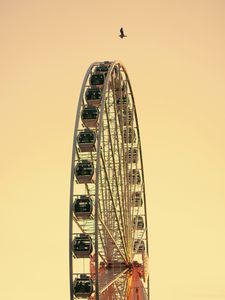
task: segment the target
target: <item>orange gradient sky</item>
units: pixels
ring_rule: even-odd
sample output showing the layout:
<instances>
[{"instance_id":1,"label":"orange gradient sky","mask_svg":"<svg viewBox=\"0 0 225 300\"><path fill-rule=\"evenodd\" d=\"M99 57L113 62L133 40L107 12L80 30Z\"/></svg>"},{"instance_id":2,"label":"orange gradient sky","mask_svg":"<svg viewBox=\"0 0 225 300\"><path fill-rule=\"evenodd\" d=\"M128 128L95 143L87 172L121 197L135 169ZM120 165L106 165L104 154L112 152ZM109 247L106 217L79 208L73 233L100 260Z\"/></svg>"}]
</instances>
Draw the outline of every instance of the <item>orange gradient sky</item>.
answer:
<instances>
[{"instance_id":1,"label":"orange gradient sky","mask_svg":"<svg viewBox=\"0 0 225 300\"><path fill-rule=\"evenodd\" d=\"M47 0L43 1L15 0L0 0L0 102L0 150L0 235L1 239L0 254L0 299L9 300L69 300L68 249L68 229L70 169L75 113L83 77L91 62L101 60L121 60L127 68L134 92L141 134L148 203L151 258L151 290L152 300L199 300L204 299L221 300L225 298L225 94L225 0L201 0L103 1ZM122 40L118 39L119 29L122 25L129 38Z\"/></svg>"}]
</instances>

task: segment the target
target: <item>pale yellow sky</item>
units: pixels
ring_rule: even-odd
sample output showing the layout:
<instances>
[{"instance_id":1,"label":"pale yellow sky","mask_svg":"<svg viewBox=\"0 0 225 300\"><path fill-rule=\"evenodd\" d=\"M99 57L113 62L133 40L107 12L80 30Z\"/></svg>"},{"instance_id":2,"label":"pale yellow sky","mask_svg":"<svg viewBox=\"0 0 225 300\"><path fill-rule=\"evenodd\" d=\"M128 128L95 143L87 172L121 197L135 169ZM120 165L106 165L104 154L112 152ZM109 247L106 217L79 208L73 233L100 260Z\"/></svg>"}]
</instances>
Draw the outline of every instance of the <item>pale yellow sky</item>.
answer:
<instances>
[{"instance_id":1,"label":"pale yellow sky","mask_svg":"<svg viewBox=\"0 0 225 300\"><path fill-rule=\"evenodd\" d=\"M151 257L151 288L152 300L178 300L225 299L225 117L225 0L198 0L180 1L176 0L132 1L56 1L0 0L0 99L1 103L0 118L1 151L0 164L0 234L1 238L0 263L0 300L30 300L69 299L68 250L69 183L74 119L78 98L83 77L90 63L99 60L121 60L127 68L134 91L142 140L148 203ZM129 37L121 41L117 36L122 25Z\"/></svg>"}]
</instances>

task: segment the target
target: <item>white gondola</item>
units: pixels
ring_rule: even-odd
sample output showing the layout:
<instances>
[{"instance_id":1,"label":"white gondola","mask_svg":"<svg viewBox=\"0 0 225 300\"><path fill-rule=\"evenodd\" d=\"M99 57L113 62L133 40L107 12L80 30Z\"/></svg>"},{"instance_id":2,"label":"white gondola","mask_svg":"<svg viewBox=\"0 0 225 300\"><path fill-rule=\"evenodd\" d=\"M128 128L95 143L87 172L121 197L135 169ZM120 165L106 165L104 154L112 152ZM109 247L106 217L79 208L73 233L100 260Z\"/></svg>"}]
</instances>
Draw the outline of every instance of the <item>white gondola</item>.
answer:
<instances>
[{"instance_id":1,"label":"white gondola","mask_svg":"<svg viewBox=\"0 0 225 300\"><path fill-rule=\"evenodd\" d=\"M98 120L99 116L99 111L97 107L84 107L81 113L81 119L84 126L87 127L91 128L92 127L97 127Z\"/></svg>"},{"instance_id":2,"label":"white gondola","mask_svg":"<svg viewBox=\"0 0 225 300\"><path fill-rule=\"evenodd\" d=\"M137 163L138 161L138 149L136 148L129 148L127 152L126 153L126 159L127 163Z\"/></svg>"},{"instance_id":3,"label":"white gondola","mask_svg":"<svg viewBox=\"0 0 225 300\"><path fill-rule=\"evenodd\" d=\"M110 64L106 63L102 64L101 63L98 67L97 65L94 71L96 73L103 73L106 78L109 68Z\"/></svg>"},{"instance_id":4,"label":"white gondola","mask_svg":"<svg viewBox=\"0 0 225 300\"><path fill-rule=\"evenodd\" d=\"M80 274L80 277L75 279L73 283L73 292L76 298L89 298L93 292L94 290L94 285L93 281L90 277L85 274Z\"/></svg>"},{"instance_id":5,"label":"white gondola","mask_svg":"<svg viewBox=\"0 0 225 300\"><path fill-rule=\"evenodd\" d=\"M92 86L102 88L104 84L105 76L103 73L98 73L100 72L93 74L90 76L89 84Z\"/></svg>"},{"instance_id":6,"label":"white gondola","mask_svg":"<svg viewBox=\"0 0 225 300\"><path fill-rule=\"evenodd\" d=\"M80 149L81 152L90 152L95 151L96 135L97 134L93 131L89 129L85 129L84 131L79 132L78 137L78 145Z\"/></svg>"},{"instance_id":7,"label":"white gondola","mask_svg":"<svg viewBox=\"0 0 225 300\"><path fill-rule=\"evenodd\" d=\"M133 219L133 223L134 227L138 230L140 230L144 229L144 220L142 216L138 216Z\"/></svg>"},{"instance_id":8,"label":"white gondola","mask_svg":"<svg viewBox=\"0 0 225 300\"><path fill-rule=\"evenodd\" d=\"M145 244L143 240L139 241L141 240L138 240L134 242L134 244L133 251L137 253L143 253L145 250Z\"/></svg>"},{"instance_id":9,"label":"white gondola","mask_svg":"<svg viewBox=\"0 0 225 300\"><path fill-rule=\"evenodd\" d=\"M73 212L76 218L79 219L85 219L90 218L91 215L93 210L93 202L91 198L91 197L85 195L81 195L81 196L75 198L75 200L73 204Z\"/></svg>"},{"instance_id":10,"label":"white gondola","mask_svg":"<svg viewBox=\"0 0 225 300\"><path fill-rule=\"evenodd\" d=\"M131 127L127 127L129 128L125 128L123 132L124 143L134 143L136 140L136 135L135 130Z\"/></svg>"},{"instance_id":11,"label":"white gondola","mask_svg":"<svg viewBox=\"0 0 225 300\"><path fill-rule=\"evenodd\" d=\"M137 207L141 207L143 204L142 196L142 192L138 191L134 192L132 194L132 206Z\"/></svg>"},{"instance_id":12,"label":"white gondola","mask_svg":"<svg viewBox=\"0 0 225 300\"><path fill-rule=\"evenodd\" d=\"M128 108L130 102L129 97L119 97L116 102L117 104L117 109L119 112L122 111L126 111Z\"/></svg>"},{"instance_id":13,"label":"white gondola","mask_svg":"<svg viewBox=\"0 0 225 300\"><path fill-rule=\"evenodd\" d=\"M132 125L133 117L133 112L132 110L128 108L128 109L123 110L119 111L118 116L120 125L123 126L130 126Z\"/></svg>"},{"instance_id":14,"label":"white gondola","mask_svg":"<svg viewBox=\"0 0 225 300\"><path fill-rule=\"evenodd\" d=\"M75 175L78 182L79 183L94 183L95 181L95 175L94 166L92 162L88 160L83 160L80 162L78 162L75 168Z\"/></svg>"},{"instance_id":15,"label":"white gondola","mask_svg":"<svg viewBox=\"0 0 225 300\"><path fill-rule=\"evenodd\" d=\"M134 170L130 170L129 173L129 175L128 180L129 178L129 183L134 184L140 184L141 182L141 175L140 170L132 169Z\"/></svg>"},{"instance_id":16,"label":"white gondola","mask_svg":"<svg viewBox=\"0 0 225 300\"><path fill-rule=\"evenodd\" d=\"M95 107L100 107L101 103L101 96L102 92L100 88L98 87L91 87L93 88L89 88L86 90L85 97L86 101L88 106Z\"/></svg>"},{"instance_id":17,"label":"white gondola","mask_svg":"<svg viewBox=\"0 0 225 300\"><path fill-rule=\"evenodd\" d=\"M85 234L79 234L79 235L75 237L72 243L72 250L75 256L75 257L80 258L88 258L92 252L93 251L93 247L92 240L90 236Z\"/></svg>"}]
</instances>

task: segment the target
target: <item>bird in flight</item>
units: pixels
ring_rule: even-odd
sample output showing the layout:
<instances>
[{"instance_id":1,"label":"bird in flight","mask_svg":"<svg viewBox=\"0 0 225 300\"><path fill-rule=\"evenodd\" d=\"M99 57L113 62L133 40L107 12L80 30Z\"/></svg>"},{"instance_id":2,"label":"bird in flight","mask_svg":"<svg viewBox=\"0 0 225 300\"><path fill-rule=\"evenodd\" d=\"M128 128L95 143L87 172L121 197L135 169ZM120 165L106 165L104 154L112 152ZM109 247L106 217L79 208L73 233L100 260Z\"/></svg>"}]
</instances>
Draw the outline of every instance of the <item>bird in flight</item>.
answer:
<instances>
[{"instance_id":1,"label":"bird in flight","mask_svg":"<svg viewBox=\"0 0 225 300\"><path fill-rule=\"evenodd\" d=\"M122 26L120 29L120 33L119 37L122 39L125 37L127 37L124 33Z\"/></svg>"}]
</instances>

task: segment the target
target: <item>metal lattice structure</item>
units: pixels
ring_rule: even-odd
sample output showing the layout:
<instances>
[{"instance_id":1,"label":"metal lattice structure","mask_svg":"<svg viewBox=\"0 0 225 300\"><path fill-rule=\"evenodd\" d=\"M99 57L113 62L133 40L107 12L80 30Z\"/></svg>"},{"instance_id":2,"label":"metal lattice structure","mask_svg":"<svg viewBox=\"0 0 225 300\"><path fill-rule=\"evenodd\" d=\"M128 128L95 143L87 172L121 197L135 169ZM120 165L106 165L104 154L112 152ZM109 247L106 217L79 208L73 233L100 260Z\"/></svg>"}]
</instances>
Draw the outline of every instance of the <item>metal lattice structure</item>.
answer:
<instances>
[{"instance_id":1,"label":"metal lattice structure","mask_svg":"<svg viewBox=\"0 0 225 300\"><path fill-rule=\"evenodd\" d=\"M122 63L118 61L112 62L94 62L88 69L83 81L77 110L74 135L71 173L69 249L70 265L70 282L71 300L78 298L91 299L149 299L149 284L147 260L148 256L148 238L147 215L143 166L140 136L134 98L129 78L126 70Z\"/></svg>"}]
</instances>

